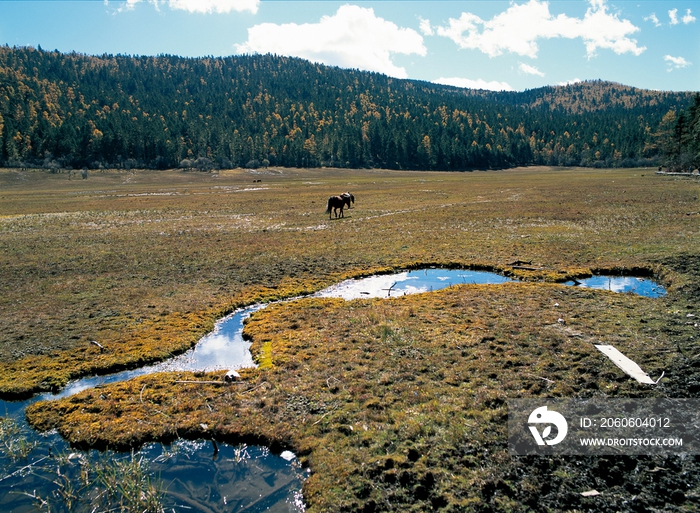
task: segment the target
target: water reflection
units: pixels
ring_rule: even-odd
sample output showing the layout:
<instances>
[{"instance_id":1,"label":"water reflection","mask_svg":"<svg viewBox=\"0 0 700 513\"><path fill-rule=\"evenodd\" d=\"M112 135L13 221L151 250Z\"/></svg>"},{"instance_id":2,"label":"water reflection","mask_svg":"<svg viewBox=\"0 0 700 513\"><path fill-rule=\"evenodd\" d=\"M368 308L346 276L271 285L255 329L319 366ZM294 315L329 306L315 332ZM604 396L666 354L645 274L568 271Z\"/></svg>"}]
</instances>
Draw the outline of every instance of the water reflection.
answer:
<instances>
[{"instance_id":1,"label":"water reflection","mask_svg":"<svg viewBox=\"0 0 700 513\"><path fill-rule=\"evenodd\" d=\"M198 371L226 370L256 366L249 351L250 343L244 340L242 334L244 321L251 313L264 307L266 305L257 305L238 310L216 322L214 331L202 338L193 349L181 355L154 367L158 368L157 372L176 370Z\"/></svg>"},{"instance_id":2,"label":"water reflection","mask_svg":"<svg viewBox=\"0 0 700 513\"><path fill-rule=\"evenodd\" d=\"M307 473L292 453L286 452L283 457L271 454L268 448L203 441L179 440L170 445L150 444L132 453L88 451L73 451L55 431L38 435L23 422L23 408L16 408L0 422L0 433L3 437L0 457L0 511L11 513L25 513L41 510L56 512L77 512L112 511L110 501L103 491L98 477L107 468L120 473L131 461L143 466L149 484L162 491L161 505L164 511L178 513L197 511L220 513L238 511L299 513L305 510L300 490ZM16 426L11 438L30 445L33 449L23 456L8 450L6 432L10 421ZM9 405L3 401L0 407L4 410ZM14 406L24 403L9 403Z\"/></svg>"},{"instance_id":3,"label":"water reflection","mask_svg":"<svg viewBox=\"0 0 700 513\"><path fill-rule=\"evenodd\" d=\"M144 455L153 462L151 468L167 487L164 502L166 511L211 511L215 512L242 511L260 512L265 511L290 512L305 511L301 495L301 488L306 472L294 457L289 461L273 454L265 447L241 445L218 444L215 452L212 442L181 440L166 448L157 443L144 449Z\"/></svg>"},{"instance_id":4,"label":"water reflection","mask_svg":"<svg viewBox=\"0 0 700 513\"><path fill-rule=\"evenodd\" d=\"M347 280L323 290L315 295L319 297L336 297L348 300L361 298L378 297L393 297L408 294L421 293L446 288L453 285L466 283L481 284L498 284L514 280L492 272L457 269L437 269L414 270L395 274L373 276L365 278Z\"/></svg>"},{"instance_id":5,"label":"water reflection","mask_svg":"<svg viewBox=\"0 0 700 513\"><path fill-rule=\"evenodd\" d=\"M631 293L646 297L654 298L664 296L666 292L665 288L661 285L649 279L626 276L594 276L586 279L566 282L565 285L574 285L586 288L590 288L610 291L620 293Z\"/></svg>"},{"instance_id":6,"label":"water reflection","mask_svg":"<svg viewBox=\"0 0 700 513\"><path fill-rule=\"evenodd\" d=\"M249 351L250 343L244 340L242 334L244 321L251 313L265 307L261 304L238 310L218 321L213 331L202 338L195 347L178 356L164 362L107 375L87 377L71 382L60 392L43 394L41 398L46 400L63 398L94 387L128 380L143 375L160 372L181 371L206 371L229 370L256 366Z\"/></svg>"},{"instance_id":7,"label":"water reflection","mask_svg":"<svg viewBox=\"0 0 700 513\"><path fill-rule=\"evenodd\" d=\"M59 393L49 393L42 395L42 399L55 399L69 396L93 387L123 381L151 373L175 371L208 371L237 369L256 366L249 350L250 345L242 336L244 320L253 312L263 308L265 304L258 304L237 311L219 320L212 332L201 339L194 348L165 362L108 375L83 378L70 383ZM514 280L492 272L457 269L443 269L435 268L346 280L316 293L314 297L334 297L349 300L361 298L391 297L433 291L459 284L500 284ZM659 297L667 293L662 286L651 280L633 277L594 276L590 278L564 283L568 285L632 293L648 297Z\"/></svg>"}]
</instances>

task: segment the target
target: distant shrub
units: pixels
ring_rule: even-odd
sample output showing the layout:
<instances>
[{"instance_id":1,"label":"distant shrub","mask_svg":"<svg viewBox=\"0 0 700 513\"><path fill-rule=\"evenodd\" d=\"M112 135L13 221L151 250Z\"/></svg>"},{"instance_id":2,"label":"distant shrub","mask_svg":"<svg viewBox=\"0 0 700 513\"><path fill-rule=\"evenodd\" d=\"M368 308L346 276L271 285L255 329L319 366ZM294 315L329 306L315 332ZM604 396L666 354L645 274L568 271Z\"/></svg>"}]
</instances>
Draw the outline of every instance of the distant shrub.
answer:
<instances>
[{"instance_id":1,"label":"distant shrub","mask_svg":"<svg viewBox=\"0 0 700 513\"><path fill-rule=\"evenodd\" d=\"M205 157L198 157L193 163L192 167L201 171L209 171L214 170L215 166L214 162L210 159Z\"/></svg>"}]
</instances>

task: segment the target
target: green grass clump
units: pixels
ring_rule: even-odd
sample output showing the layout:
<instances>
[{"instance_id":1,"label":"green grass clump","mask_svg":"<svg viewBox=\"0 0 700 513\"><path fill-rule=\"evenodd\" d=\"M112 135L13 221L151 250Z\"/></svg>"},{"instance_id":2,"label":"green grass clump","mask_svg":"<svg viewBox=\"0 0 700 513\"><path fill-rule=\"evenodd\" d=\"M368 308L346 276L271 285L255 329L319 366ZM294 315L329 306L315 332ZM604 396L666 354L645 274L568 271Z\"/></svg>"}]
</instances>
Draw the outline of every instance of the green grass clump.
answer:
<instances>
[{"instance_id":1,"label":"green grass clump","mask_svg":"<svg viewBox=\"0 0 700 513\"><path fill-rule=\"evenodd\" d=\"M28 436L22 429L19 423L14 419L10 417L0 417L0 453L5 457L13 461L26 458L37 445L37 441Z\"/></svg>"},{"instance_id":2,"label":"green grass clump","mask_svg":"<svg viewBox=\"0 0 700 513\"><path fill-rule=\"evenodd\" d=\"M152 475L148 468L148 463L141 455L120 455L109 452L96 459L92 459L83 454L73 453L53 456L50 464L42 467L42 475L52 480L51 491L44 496L35 493L29 497L35 498L39 511L65 513L106 511L124 513L163 513L164 483Z\"/></svg>"}]
</instances>

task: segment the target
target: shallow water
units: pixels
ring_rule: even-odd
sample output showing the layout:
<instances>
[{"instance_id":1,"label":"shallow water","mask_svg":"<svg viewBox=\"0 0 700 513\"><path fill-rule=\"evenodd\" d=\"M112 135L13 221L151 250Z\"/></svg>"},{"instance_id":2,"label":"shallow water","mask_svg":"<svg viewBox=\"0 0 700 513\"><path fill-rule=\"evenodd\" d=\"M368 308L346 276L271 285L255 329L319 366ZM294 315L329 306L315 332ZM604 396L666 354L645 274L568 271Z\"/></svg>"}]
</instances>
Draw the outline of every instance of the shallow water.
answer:
<instances>
[{"instance_id":1,"label":"shallow water","mask_svg":"<svg viewBox=\"0 0 700 513\"><path fill-rule=\"evenodd\" d=\"M251 344L244 340L242 334L244 321L253 312L263 308L267 305L259 304L236 311L218 321L213 331L200 339L195 347L178 356L164 362L135 369L107 375L87 377L71 382L61 392L44 394L40 397L47 400L56 399L73 395L81 391L101 385L124 381L135 377L158 372L183 371L205 371L230 370L256 366L249 350Z\"/></svg>"},{"instance_id":2,"label":"shallow water","mask_svg":"<svg viewBox=\"0 0 700 513\"><path fill-rule=\"evenodd\" d=\"M347 280L318 292L315 296L322 297L338 297L348 300L361 298L380 297L394 297L402 295L427 292L465 283L484 284L498 284L514 280L492 272L457 269L436 269L430 269L409 271L393 274L372 276L365 278Z\"/></svg>"},{"instance_id":3,"label":"shallow water","mask_svg":"<svg viewBox=\"0 0 700 513\"><path fill-rule=\"evenodd\" d=\"M28 441L37 443L37 447L25 458L13 460L0 449L0 511L11 513L37 512L43 502L43 510L55 512L93 512L89 497L95 487L83 485L84 472L95 474L95 468L104 461L116 463L132 458L144 461L153 481L157 480L163 492L161 503L168 513L182 513L196 511L229 512L238 511L262 512L266 511L291 513L304 511L301 488L307 474L292 453L284 453L280 456L274 455L265 447L250 447L244 444L232 445L201 440L195 441L180 440L168 445L150 444L132 453L122 453L91 451L75 451L55 432L39 435L22 422L23 408L16 408L17 403L10 403L14 412L11 416L21 423L22 436ZM75 499L72 509L68 508L65 494L72 489ZM0 408L4 409L5 403L0 401Z\"/></svg>"},{"instance_id":4,"label":"shallow water","mask_svg":"<svg viewBox=\"0 0 700 513\"><path fill-rule=\"evenodd\" d=\"M300 491L306 474L292 454L272 455L267 448L218 444L216 453L212 441L194 441L178 441L168 447L153 443L134 454L147 458L151 472L160 476L169 491L164 498L166 511L175 513L200 510L203 504L212 511L275 511L294 512L305 511ZM255 365L249 350L250 344L242 338L243 322L253 312L267 306L259 304L235 312L217 322L214 331L201 339L193 349L166 362L110 375L90 377L72 382L60 394L45 394L23 402L0 402L0 415L15 417L25 437L40 444L27 458L14 461L0 453L0 511L11 513L36 512L37 500L32 494L49 495L57 489L55 454L71 451L57 433L39 434L31 430L24 420L24 408L33 401L66 397L95 386L127 380L148 373L180 370L205 371L251 367ZM374 297L393 297L436 290L463 283L498 284L513 280L491 272L452 269L426 269L345 281L316 293L314 297L339 297L347 300ZM644 278L596 276L564 284L658 297L667 293L662 286ZM76 451L76 458L101 458L97 451Z\"/></svg>"},{"instance_id":5,"label":"shallow water","mask_svg":"<svg viewBox=\"0 0 700 513\"><path fill-rule=\"evenodd\" d=\"M593 277L575 281L566 282L565 285L574 285L586 288L591 288L610 291L620 293L631 293L646 297L654 298L664 296L666 292L665 288L661 285L649 279L626 276L593 276Z\"/></svg>"}]
</instances>

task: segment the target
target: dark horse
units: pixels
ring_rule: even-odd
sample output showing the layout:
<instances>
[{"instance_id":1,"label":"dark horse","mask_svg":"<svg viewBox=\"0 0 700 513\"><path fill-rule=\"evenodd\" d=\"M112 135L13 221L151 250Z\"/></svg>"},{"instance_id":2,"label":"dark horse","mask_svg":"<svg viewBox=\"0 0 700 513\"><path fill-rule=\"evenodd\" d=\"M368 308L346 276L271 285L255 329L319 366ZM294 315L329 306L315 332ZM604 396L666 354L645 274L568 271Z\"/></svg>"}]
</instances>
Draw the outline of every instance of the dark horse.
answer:
<instances>
[{"instance_id":1,"label":"dark horse","mask_svg":"<svg viewBox=\"0 0 700 513\"><path fill-rule=\"evenodd\" d=\"M340 211L340 217L344 217L343 211L346 201L342 196L331 196L328 200L326 212L329 214L329 220L331 217L331 212L334 211L336 219L338 216L338 208Z\"/></svg>"},{"instance_id":2,"label":"dark horse","mask_svg":"<svg viewBox=\"0 0 700 513\"><path fill-rule=\"evenodd\" d=\"M355 204L354 203L355 200L354 195L349 192L345 192L340 195L340 196L344 201L348 208L351 208L351 203Z\"/></svg>"}]
</instances>

